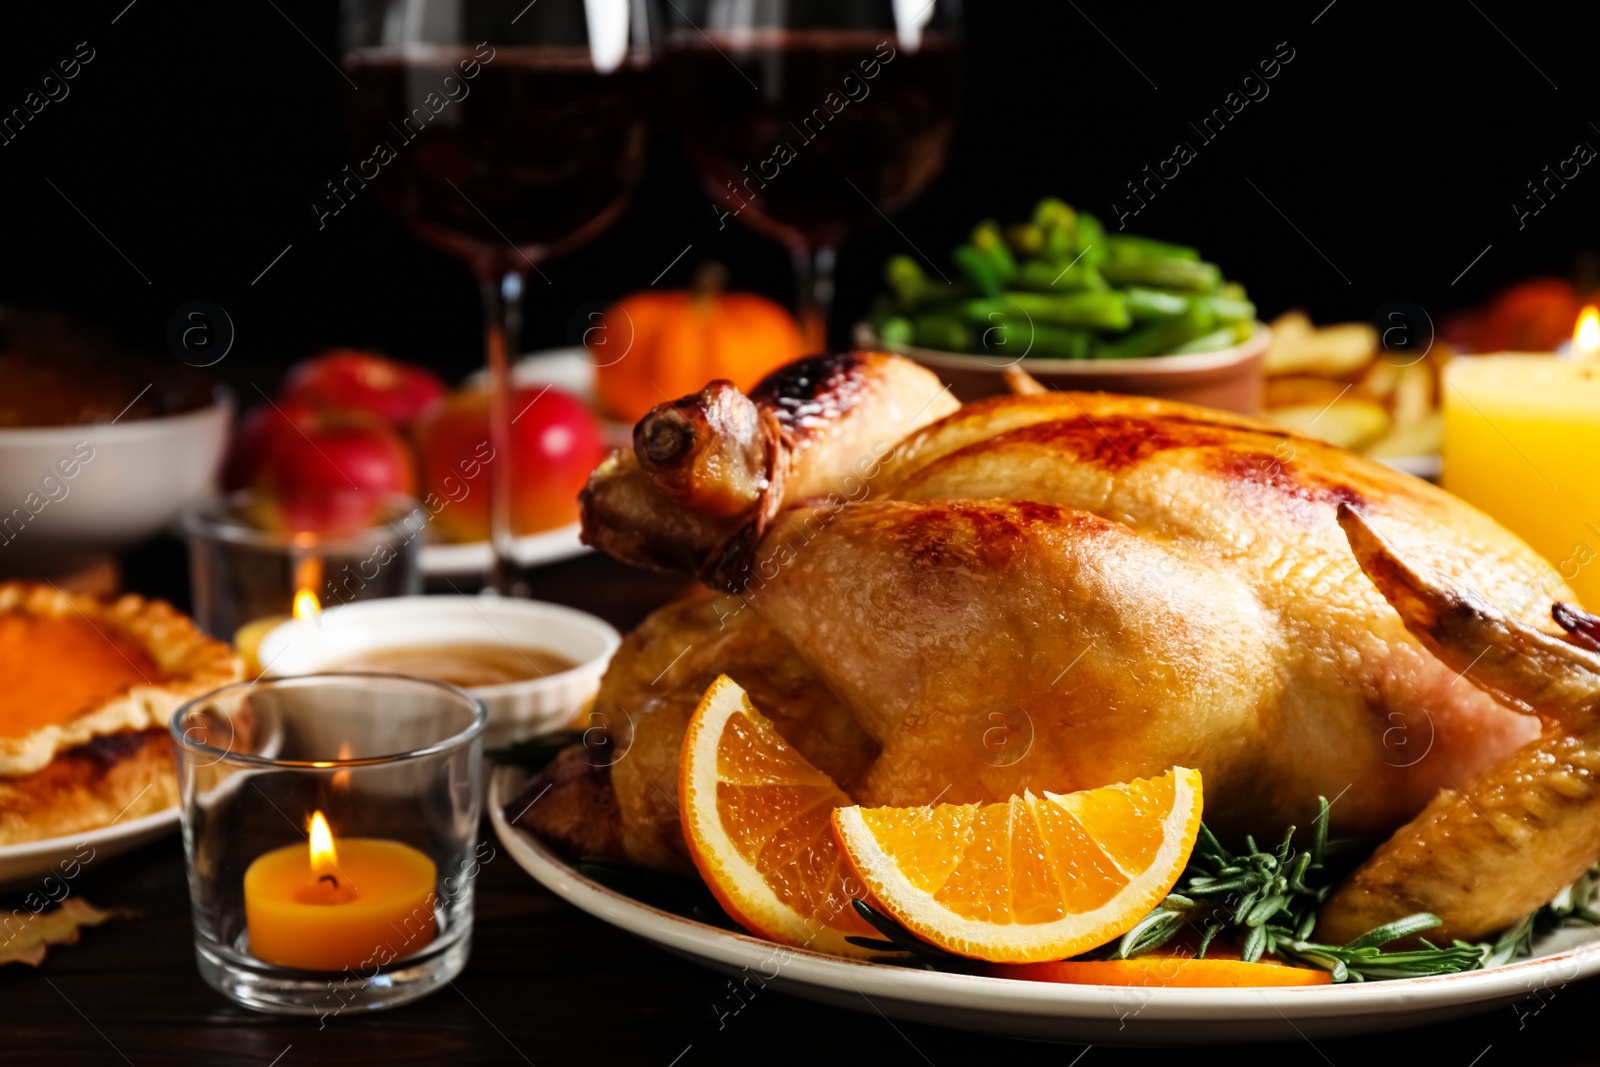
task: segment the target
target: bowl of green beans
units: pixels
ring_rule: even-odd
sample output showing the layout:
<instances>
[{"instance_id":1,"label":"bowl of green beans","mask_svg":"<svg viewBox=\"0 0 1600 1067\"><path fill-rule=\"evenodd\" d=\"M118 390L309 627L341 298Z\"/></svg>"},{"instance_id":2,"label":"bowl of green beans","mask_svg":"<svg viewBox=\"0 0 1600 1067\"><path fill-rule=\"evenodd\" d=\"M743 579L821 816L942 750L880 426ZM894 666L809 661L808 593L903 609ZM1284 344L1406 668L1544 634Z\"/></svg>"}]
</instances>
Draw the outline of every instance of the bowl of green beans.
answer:
<instances>
[{"instance_id":1,"label":"bowl of green beans","mask_svg":"<svg viewBox=\"0 0 1600 1067\"><path fill-rule=\"evenodd\" d=\"M885 264L886 287L857 331L857 343L902 353L937 371L963 401L1005 392L1005 369L1016 365L1048 388L1150 395L1254 414L1261 409L1262 365L1270 338L1242 284L1227 279L1193 247L1106 231L1097 218L1050 197L1037 205L1030 220L1003 227L992 219L979 223L952 255L954 270L934 276L916 258L896 254Z\"/></svg>"}]
</instances>

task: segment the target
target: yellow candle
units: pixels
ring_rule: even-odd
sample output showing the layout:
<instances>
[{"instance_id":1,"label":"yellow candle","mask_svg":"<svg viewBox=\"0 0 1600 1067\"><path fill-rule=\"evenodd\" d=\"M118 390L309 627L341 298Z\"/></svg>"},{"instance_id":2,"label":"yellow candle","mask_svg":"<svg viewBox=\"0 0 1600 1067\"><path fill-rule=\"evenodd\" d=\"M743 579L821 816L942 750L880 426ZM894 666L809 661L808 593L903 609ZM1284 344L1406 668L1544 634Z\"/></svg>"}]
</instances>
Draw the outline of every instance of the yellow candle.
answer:
<instances>
[{"instance_id":1,"label":"yellow candle","mask_svg":"<svg viewBox=\"0 0 1600 1067\"><path fill-rule=\"evenodd\" d=\"M1453 360L1446 369L1444 391L1443 485L1501 522L1543 555L1590 610L1600 608L1600 438L1600 362L1509 354Z\"/></svg>"},{"instance_id":2,"label":"yellow candle","mask_svg":"<svg viewBox=\"0 0 1600 1067\"><path fill-rule=\"evenodd\" d=\"M320 811L313 816L310 846L290 845L261 855L245 871L244 890L250 952L256 958L282 966L321 971L368 970L416 952L435 939L435 863L423 853L397 841L361 838L334 840Z\"/></svg>"}]
</instances>

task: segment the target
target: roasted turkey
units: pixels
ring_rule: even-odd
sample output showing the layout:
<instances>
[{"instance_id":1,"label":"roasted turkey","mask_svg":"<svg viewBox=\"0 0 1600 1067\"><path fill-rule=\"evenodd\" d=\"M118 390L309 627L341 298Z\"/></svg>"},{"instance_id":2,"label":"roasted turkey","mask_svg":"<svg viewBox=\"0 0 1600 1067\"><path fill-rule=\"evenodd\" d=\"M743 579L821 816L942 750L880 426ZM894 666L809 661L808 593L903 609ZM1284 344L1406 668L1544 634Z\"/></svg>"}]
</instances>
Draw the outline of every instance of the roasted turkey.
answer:
<instances>
[{"instance_id":1,"label":"roasted turkey","mask_svg":"<svg viewBox=\"0 0 1600 1067\"><path fill-rule=\"evenodd\" d=\"M791 743L865 805L992 801L1028 790L1073 791L1190 765L1203 771L1207 823L1222 834L1265 833L1308 821L1326 796L1335 832L1387 835L1409 822L1410 846L1395 840L1328 906L1327 924L1350 933L1426 905L1446 918L1445 936L1480 936L1546 900L1600 854L1600 813L1588 716L1600 703L1600 656L1563 637L1548 612L1573 596L1539 555L1489 518L1437 488L1337 448L1244 417L1148 398L1034 390L959 406L931 373L897 356L862 352L798 360L744 395L724 381L655 410L635 427L634 446L607 459L582 495L585 540L624 561L698 576L711 590L660 610L627 639L605 677L595 710L608 746L566 751L538 784L560 786L522 821L572 852L612 852L655 867L689 869L676 808L678 751L687 717L716 674L731 674ZM1508 668L1501 650L1480 655L1397 590L1402 571L1438 605L1470 602L1495 621L1469 640L1536 642L1577 681L1558 698L1526 696L1531 667ZM1531 808L1566 828L1506 849L1487 831ZM1480 829L1457 839L1449 821L1494 794ZM1473 850L1493 854L1493 886L1473 877ZM1430 870L1434 891L1402 900L1395 885L1421 881Z\"/></svg>"}]
</instances>

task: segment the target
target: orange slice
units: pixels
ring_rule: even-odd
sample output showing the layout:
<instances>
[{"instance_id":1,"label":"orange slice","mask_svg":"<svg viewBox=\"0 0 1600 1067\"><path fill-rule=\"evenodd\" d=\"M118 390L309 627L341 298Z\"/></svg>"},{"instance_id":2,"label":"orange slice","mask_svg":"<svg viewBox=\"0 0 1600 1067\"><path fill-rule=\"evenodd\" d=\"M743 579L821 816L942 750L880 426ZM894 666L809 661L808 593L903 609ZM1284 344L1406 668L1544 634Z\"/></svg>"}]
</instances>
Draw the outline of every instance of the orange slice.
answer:
<instances>
[{"instance_id":1,"label":"orange slice","mask_svg":"<svg viewBox=\"0 0 1600 1067\"><path fill-rule=\"evenodd\" d=\"M753 933L773 941L842 955L867 956L874 952L845 942L846 935L879 936L851 907L851 897L865 894L840 856L829 820L833 810L852 801L835 783L780 737L773 725L751 705L744 690L724 675L710 686L689 723L680 758L679 794L688 850L707 885L728 914Z\"/></svg>"},{"instance_id":2,"label":"orange slice","mask_svg":"<svg viewBox=\"0 0 1600 1067\"><path fill-rule=\"evenodd\" d=\"M996 962L1043 962L1075 955L1119 937L1149 912L1175 884L1189 858L1200 824L1202 803L1200 772L1176 767L1164 776L1063 795L1026 793L1002 803L906 808L842 807L833 814L834 828L844 853L878 905L916 935L952 953Z\"/></svg>"},{"instance_id":3,"label":"orange slice","mask_svg":"<svg viewBox=\"0 0 1600 1067\"><path fill-rule=\"evenodd\" d=\"M1125 986L1234 988L1241 987L1294 986L1322 985L1331 983L1331 975L1326 971L1287 965L1274 961L1245 962L1239 959L1150 955L1121 960L1065 960L1053 962L997 965L994 970L995 976L1026 980L1062 983Z\"/></svg>"}]
</instances>

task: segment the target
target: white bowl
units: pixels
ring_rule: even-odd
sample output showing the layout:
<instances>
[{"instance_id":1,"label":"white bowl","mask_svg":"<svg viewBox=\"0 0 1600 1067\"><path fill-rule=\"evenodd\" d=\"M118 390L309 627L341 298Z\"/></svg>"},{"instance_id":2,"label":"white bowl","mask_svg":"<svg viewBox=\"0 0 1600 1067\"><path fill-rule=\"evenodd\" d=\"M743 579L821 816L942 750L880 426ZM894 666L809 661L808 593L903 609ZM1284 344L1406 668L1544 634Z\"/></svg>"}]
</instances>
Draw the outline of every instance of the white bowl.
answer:
<instances>
[{"instance_id":1,"label":"white bowl","mask_svg":"<svg viewBox=\"0 0 1600 1067\"><path fill-rule=\"evenodd\" d=\"M596 693L602 674L620 643L619 633L603 620L572 608L530 600L450 595L387 598L331 607L314 618L287 622L270 631L260 646L259 659L271 676L303 675L329 670L357 655L392 648L471 643L505 643L548 650L575 662L575 668L533 679L470 689L489 710L485 746L490 748L569 725L582 705Z\"/></svg>"},{"instance_id":2,"label":"white bowl","mask_svg":"<svg viewBox=\"0 0 1600 1067\"><path fill-rule=\"evenodd\" d=\"M159 532L190 502L212 493L226 445L233 403L225 390L218 390L217 400L208 407L179 414L117 423L0 429L0 574L59 573L94 562L101 555Z\"/></svg>"}]
</instances>

